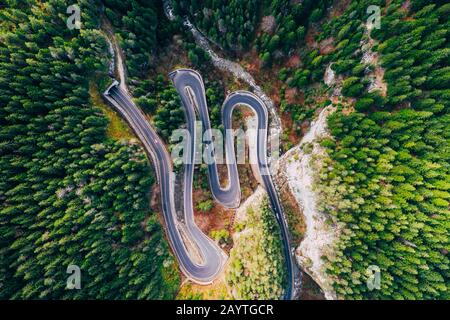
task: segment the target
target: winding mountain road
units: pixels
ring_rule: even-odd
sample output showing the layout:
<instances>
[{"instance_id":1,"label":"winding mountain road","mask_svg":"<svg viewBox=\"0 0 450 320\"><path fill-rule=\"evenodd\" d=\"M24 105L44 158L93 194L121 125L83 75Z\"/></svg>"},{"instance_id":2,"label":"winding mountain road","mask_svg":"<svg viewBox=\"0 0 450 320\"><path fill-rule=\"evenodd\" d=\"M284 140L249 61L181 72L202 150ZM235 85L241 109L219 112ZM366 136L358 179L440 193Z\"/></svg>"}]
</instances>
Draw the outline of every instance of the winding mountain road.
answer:
<instances>
[{"instance_id":1,"label":"winding mountain road","mask_svg":"<svg viewBox=\"0 0 450 320\"><path fill-rule=\"evenodd\" d=\"M201 284L208 284L212 282L220 272L227 258L225 254L212 240L202 233L200 229L195 225L192 207L192 175L186 169L185 178L185 219L188 235L190 239L194 239L203 260L203 264L198 264L193 261L185 245L177 225L176 213L174 203L174 179L171 159L163 143L153 128L152 128L142 112L132 101L131 97L120 87L118 82L116 82L107 89L104 95L107 99L127 121L142 142L146 151L152 158L160 186L161 192L161 200L164 218L166 224L169 241L178 260L181 269L185 275L194 281Z\"/></svg>"},{"instance_id":2,"label":"winding mountain road","mask_svg":"<svg viewBox=\"0 0 450 320\"><path fill-rule=\"evenodd\" d=\"M264 103L254 94L244 91L238 91L231 94L225 100L222 110L222 119L226 134L225 145L228 173L228 187L221 188L214 152L213 138L210 134L210 123L203 81L201 77L197 72L187 69L181 69L171 72L170 76L181 98L185 111L187 123L187 129L190 134L189 147L185 156L184 179L184 214L187 236L195 243L202 258L202 263L194 262L183 240L175 214L174 195L174 178L171 159L164 145L155 131L148 122L142 112L133 102L129 94L121 87L117 81L105 91L104 96L128 122L142 142L147 152L153 160L161 190L161 197L164 217L170 242L182 270L185 275L197 283L204 284L210 283L219 275L227 258L226 254L209 238L198 228L194 221L192 195L196 134L195 123L197 110L203 126L205 148L209 149L208 168L210 188L215 199L227 208L234 208L239 206L241 194L232 133L232 118L233 109L238 105L246 105L254 111L258 120L257 153L257 166L269 196L270 202L281 231L288 275L288 282L285 292L285 299L292 298L295 278L293 256L290 249L287 224L282 213L282 209L271 177L267 157L267 140L268 118L267 109Z\"/></svg>"},{"instance_id":3,"label":"winding mountain road","mask_svg":"<svg viewBox=\"0 0 450 320\"><path fill-rule=\"evenodd\" d=\"M222 108L222 121L225 131L225 146L228 174L228 184L226 188L221 188L216 162L214 158L214 145L213 140L203 81L200 74L192 70L186 69L180 69L169 74L172 80L185 108L188 122L188 129L191 134L195 134L194 122L196 118L195 113L196 109L200 117L204 134L203 141L209 150L207 159L210 188L215 199L227 208L234 208L239 206L241 193L240 189L238 169L237 169L232 126L232 115L234 108L238 105L244 105L252 109L256 115L258 132L257 139L257 167L270 200L271 206L280 227L288 276L288 283L286 289L285 297L289 299L293 296L293 291L296 271L290 250L290 245L288 228L276 190L271 177L267 154L268 111L263 101L254 94L247 91L236 91L227 96ZM191 151L194 147L194 142L192 142ZM193 170L193 166L188 170Z\"/></svg>"}]
</instances>

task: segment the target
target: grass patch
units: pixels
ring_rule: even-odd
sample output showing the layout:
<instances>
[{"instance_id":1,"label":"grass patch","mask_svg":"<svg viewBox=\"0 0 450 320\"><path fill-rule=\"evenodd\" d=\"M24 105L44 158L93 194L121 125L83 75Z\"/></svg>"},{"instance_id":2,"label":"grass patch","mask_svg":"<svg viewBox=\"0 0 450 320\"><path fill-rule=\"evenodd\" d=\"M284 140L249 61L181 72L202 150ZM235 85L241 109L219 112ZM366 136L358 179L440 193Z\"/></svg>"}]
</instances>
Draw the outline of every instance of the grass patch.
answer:
<instances>
[{"instance_id":1,"label":"grass patch","mask_svg":"<svg viewBox=\"0 0 450 320\"><path fill-rule=\"evenodd\" d=\"M190 282L187 283L182 286L176 298L178 300L231 300L232 298L228 291L226 284L221 280L213 283L213 284L206 286L197 285Z\"/></svg>"},{"instance_id":2,"label":"grass patch","mask_svg":"<svg viewBox=\"0 0 450 320\"><path fill-rule=\"evenodd\" d=\"M115 140L119 140L123 139L130 140L135 138L132 131L123 119L109 106L104 102L101 96L99 91L98 86L94 81L91 81L89 87L89 92L92 103L96 106L99 107L107 118L109 122L107 129L107 136Z\"/></svg>"}]
</instances>

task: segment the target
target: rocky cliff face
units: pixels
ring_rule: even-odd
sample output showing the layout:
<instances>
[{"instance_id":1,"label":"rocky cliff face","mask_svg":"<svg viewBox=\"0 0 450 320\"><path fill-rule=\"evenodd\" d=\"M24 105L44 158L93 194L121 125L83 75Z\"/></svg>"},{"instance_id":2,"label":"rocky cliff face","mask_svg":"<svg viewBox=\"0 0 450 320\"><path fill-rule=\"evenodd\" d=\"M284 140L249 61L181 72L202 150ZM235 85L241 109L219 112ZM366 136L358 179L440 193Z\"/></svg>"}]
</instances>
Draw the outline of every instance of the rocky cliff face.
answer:
<instances>
[{"instance_id":1,"label":"rocky cliff face","mask_svg":"<svg viewBox=\"0 0 450 320\"><path fill-rule=\"evenodd\" d=\"M324 294L327 299L336 299L336 295L332 286L332 280L327 275L325 271L325 266L322 257L328 257L332 255L334 251L334 246L339 236L340 228L331 218L318 210L317 201L317 197L314 190L314 178L320 165L321 158L325 156L325 152L319 143L320 139L328 135L326 128L327 120L328 115L335 110L330 106L324 109L319 115L316 121L313 122L309 131L303 138L300 144L289 151L280 159L277 170L277 174L280 179L287 180L291 192L302 210L306 226L306 232L296 251L297 261L304 271L308 273L321 288Z\"/></svg>"}]
</instances>

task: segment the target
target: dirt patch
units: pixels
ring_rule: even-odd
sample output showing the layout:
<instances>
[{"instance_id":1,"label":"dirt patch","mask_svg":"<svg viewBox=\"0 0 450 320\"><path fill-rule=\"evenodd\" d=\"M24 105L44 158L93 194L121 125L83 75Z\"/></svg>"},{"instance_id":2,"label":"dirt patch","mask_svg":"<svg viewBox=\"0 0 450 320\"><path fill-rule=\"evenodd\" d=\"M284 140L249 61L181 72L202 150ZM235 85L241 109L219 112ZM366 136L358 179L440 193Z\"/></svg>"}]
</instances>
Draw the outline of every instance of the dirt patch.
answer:
<instances>
[{"instance_id":1,"label":"dirt patch","mask_svg":"<svg viewBox=\"0 0 450 320\"><path fill-rule=\"evenodd\" d=\"M202 285L195 284L189 281L184 281L180 289L176 298L178 300L231 300L232 298L230 291L226 283L224 273L222 273L220 277L215 280L212 284L206 286ZM227 266L223 267L226 268Z\"/></svg>"},{"instance_id":2,"label":"dirt patch","mask_svg":"<svg viewBox=\"0 0 450 320\"><path fill-rule=\"evenodd\" d=\"M212 231L227 230L231 235L233 231L232 228L235 212L235 210L231 209L226 209L221 204L215 203L211 210L207 212L203 212L199 210L195 209L194 212L194 218L195 222L202 232L208 235L210 235ZM228 254L231 249L233 245L231 237L229 241L221 246Z\"/></svg>"},{"instance_id":3,"label":"dirt patch","mask_svg":"<svg viewBox=\"0 0 450 320\"><path fill-rule=\"evenodd\" d=\"M150 204L151 210L155 212L159 212L161 208L160 203L160 190L159 185L155 183L151 188L151 193Z\"/></svg>"},{"instance_id":4,"label":"dirt patch","mask_svg":"<svg viewBox=\"0 0 450 320\"><path fill-rule=\"evenodd\" d=\"M237 122L241 123L245 123L245 121L244 121L247 117L251 117L255 115L252 109L249 108L244 106L242 107L239 106L235 109L238 110L241 116L238 118L236 119L235 117L235 125ZM234 127L237 128L237 126Z\"/></svg>"},{"instance_id":5,"label":"dirt patch","mask_svg":"<svg viewBox=\"0 0 450 320\"><path fill-rule=\"evenodd\" d=\"M207 235L212 230L228 229L226 230L231 231L229 227L234 216L234 210L225 208L219 204L215 204L209 212L203 212L199 210L194 210L195 219L196 223L202 231L204 231Z\"/></svg>"},{"instance_id":6,"label":"dirt patch","mask_svg":"<svg viewBox=\"0 0 450 320\"><path fill-rule=\"evenodd\" d=\"M305 42L308 47L313 48L317 48L318 46L318 45L315 39L319 32L318 32L317 28L312 25L308 28L306 35L305 36Z\"/></svg>"},{"instance_id":7,"label":"dirt patch","mask_svg":"<svg viewBox=\"0 0 450 320\"><path fill-rule=\"evenodd\" d=\"M297 54L295 54L290 57L289 58L286 63L285 66L291 68L298 68L300 66L301 62L300 56Z\"/></svg>"},{"instance_id":8,"label":"dirt patch","mask_svg":"<svg viewBox=\"0 0 450 320\"><path fill-rule=\"evenodd\" d=\"M238 63L242 65L248 72L252 74L253 77L257 76L260 72L262 69L262 62L256 50L251 49L248 53L247 52L244 56L242 60L238 61Z\"/></svg>"},{"instance_id":9,"label":"dirt patch","mask_svg":"<svg viewBox=\"0 0 450 320\"><path fill-rule=\"evenodd\" d=\"M353 106L354 105L350 105L350 104L346 106L342 109L342 113L345 115L348 115L354 112L355 112L355 110Z\"/></svg>"},{"instance_id":10,"label":"dirt patch","mask_svg":"<svg viewBox=\"0 0 450 320\"><path fill-rule=\"evenodd\" d=\"M380 90L382 96L386 97L387 95L387 85L385 81L384 80L384 75L385 71L384 68L378 67L376 67L374 74L375 75L374 88L377 88L375 89Z\"/></svg>"},{"instance_id":11,"label":"dirt patch","mask_svg":"<svg viewBox=\"0 0 450 320\"><path fill-rule=\"evenodd\" d=\"M325 300L324 294L323 293L321 289L308 274L302 271L302 286L300 296L300 300Z\"/></svg>"},{"instance_id":12,"label":"dirt patch","mask_svg":"<svg viewBox=\"0 0 450 320\"><path fill-rule=\"evenodd\" d=\"M205 171L196 169L194 176L193 198L194 220L196 224L205 235L210 235L211 231L226 230L231 234L232 230L231 227L234 216L235 210L225 208L220 204L214 201L211 193L209 189L209 185ZM200 210L199 207L199 203L211 202L211 207L208 211ZM227 251L233 246L231 241L223 248Z\"/></svg>"},{"instance_id":13,"label":"dirt patch","mask_svg":"<svg viewBox=\"0 0 450 320\"><path fill-rule=\"evenodd\" d=\"M271 16L264 16L262 19L261 27L261 31L272 35L276 27L276 21L274 16L270 15Z\"/></svg>"},{"instance_id":14,"label":"dirt patch","mask_svg":"<svg viewBox=\"0 0 450 320\"><path fill-rule=\"evenodd\" d=\"M304 93L299 91L297 88L290 88L285 90L285 97L286 101L290 104L302 104L304 100Z\"/></svg>"},{"instance_id":15,"label":"dirt patch","mask_svg":"<svg viewBox=\"0 0 450 320\"><path fill-rule=\"evenodd\" d=\"M334 51L335 50L334 41L335 39L332 37L328 38L323 40L318 44L321 56L322 55L326 55Z\"/></svg>"},{"instance_id":16,"label":"dirt patch","mask_svg":"<svg viewBox=\"0 0 450 320\"><path fill-rule=\"evenodd\" d=\"M328 19L333 18L335 18L341 16L345 11L347 9L351 2L351 0L335 0L330 10L328 15Z\"/></svg>"}]
</instances>

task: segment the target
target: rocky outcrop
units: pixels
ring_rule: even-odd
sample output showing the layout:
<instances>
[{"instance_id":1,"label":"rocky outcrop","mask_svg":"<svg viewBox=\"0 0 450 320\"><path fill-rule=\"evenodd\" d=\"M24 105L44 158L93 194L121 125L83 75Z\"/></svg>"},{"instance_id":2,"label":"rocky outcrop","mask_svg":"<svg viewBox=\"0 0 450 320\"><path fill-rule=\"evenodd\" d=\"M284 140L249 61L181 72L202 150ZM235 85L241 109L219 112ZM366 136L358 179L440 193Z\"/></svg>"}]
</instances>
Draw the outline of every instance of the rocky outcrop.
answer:
<instances>
[{"instance_id":1,"label":"rocky outcrop","mask_svg":"<svg viewBox=\"0 0 450 320\"><path fill-rule=\"evenodd\" d=\"M327 299L336 299L336 295L332 286L332 280L327 275L325 271L325 265L322 257L330 257L334 252L334 247L340 232L340 227L333 221L331 217L319 211L317 203L317 198L314 188L314 178L317 173L315 169L314 161L320 161L321 157L325 156L324 150L317 141L328 135L326 128L327 120L328 115L334 111L333 107L329 106L320 113L316 121L313 122L309 131L303 138L300 144L287 152L279 161L278 175L284 175L283 178L287 180L291 192L302 210L306 226L306 230L304 238L301 242L296 251L296 257L299 264L305 272L307 272L322 289Z\"/></svg>"}]
</instances>

